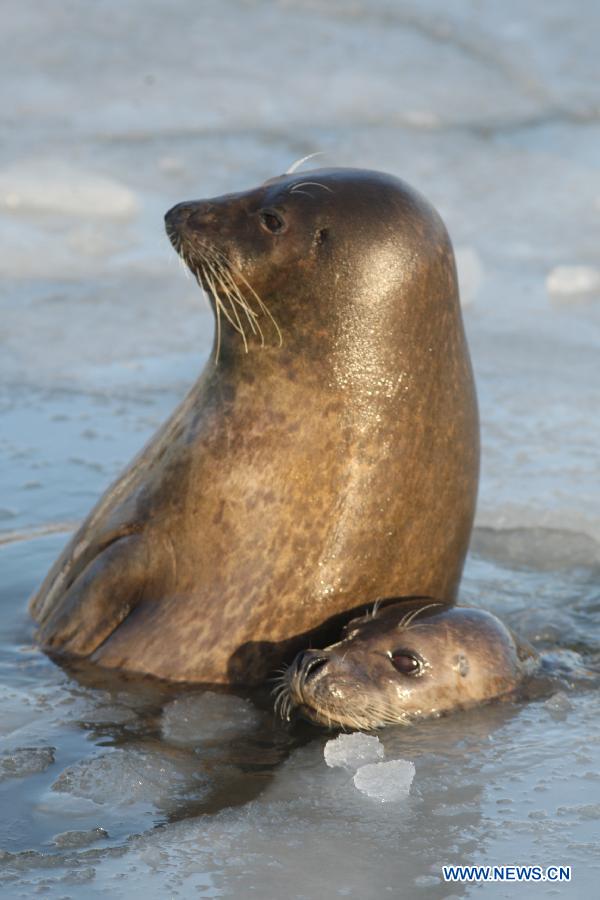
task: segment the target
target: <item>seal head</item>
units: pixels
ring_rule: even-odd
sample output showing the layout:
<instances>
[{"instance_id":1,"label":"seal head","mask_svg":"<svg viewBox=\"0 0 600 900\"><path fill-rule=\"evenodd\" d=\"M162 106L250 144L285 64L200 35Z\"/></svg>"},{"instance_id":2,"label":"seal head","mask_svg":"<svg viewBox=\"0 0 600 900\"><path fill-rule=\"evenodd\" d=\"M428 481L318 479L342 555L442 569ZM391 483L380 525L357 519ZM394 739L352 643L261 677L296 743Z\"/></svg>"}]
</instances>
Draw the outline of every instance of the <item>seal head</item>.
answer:
<instances>
[{"instance_id":1,"label":"seal head","mask_svg":"<svg viewBox=\"0 0 600 900\"><path fill-rule=\"evenodd\" d=\"M531 647L518 644L509 630L491 613L478 609L450 607L443 604L424 601L415 604L402 603L382 609L374 615L355 620L348 625L341 641L323 650L309 650L299 654L285 674L277 704L282 714L288 717L293 709L314 723L334 727L368 730L391 724L403 724L415 719L434 717L453 710L469 707L513 692L535 663L536 655Z\"/></svg>"}]
</instances>

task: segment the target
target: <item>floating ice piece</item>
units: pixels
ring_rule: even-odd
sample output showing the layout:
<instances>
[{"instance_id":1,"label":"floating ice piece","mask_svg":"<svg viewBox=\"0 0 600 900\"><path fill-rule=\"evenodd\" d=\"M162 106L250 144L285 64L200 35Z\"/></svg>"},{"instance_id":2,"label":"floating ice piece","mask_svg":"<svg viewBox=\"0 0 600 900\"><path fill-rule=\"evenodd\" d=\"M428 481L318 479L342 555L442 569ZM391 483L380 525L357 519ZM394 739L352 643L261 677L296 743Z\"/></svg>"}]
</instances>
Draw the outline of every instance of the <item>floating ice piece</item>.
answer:
<instances>
[{"instance_id":1,"label":"floating ice piece","mask_svg":"<svg viewBox=\"0 0 600 900\"><path fill-rule=\"evenodd\" d=\"M54 762L54 747L39 747L37 748L17 748L12 751L6 751L0 755L0 782L12 778L21 778L43 772Z\"/></svg>"},{"instance_id":2,"label":"floating ice piece","mask_svg":"<svg viewBox=\"0 0 600 900\"><path fill-rule=\"evenodd\" d=\"M554 295L567 296L600 292L600 270L590 266L578 265L564 265L555 267L548 275L546 279L546 287L549 293Z\"/></svg>"},{"instance_id":3,"label":"floating ice piece","mask_svg":"<svg viewBox=\"0 0 600 900\"><path fill-rule=\"evenodd\" d=\"M114 750L74 764L64 770L51 787L52 791L103 804L124 806L135 803L144 803L160 806L175 795L196 795L204 790L205 780L194 759L171 758L167 755L153 750L132 748Z\"/></svg>"},{"instance_id":4,"label":"floating ice piece","mask_svg":"<svg viewBox=\"0 0 600 900\"><path fill-rule=\"evenodd\" d=\"M482 283L484 276L484 268L480 258L475 249L468 246L455 248L455 255L459 284L461 305L464 307L469 306L473 303Z\"/></svg>"},{"instance_id":5,"label":"floating ice piece","mask_svg":"<svg viewBox=\"0 0 600 900\"><path fill-rule=\"evenodd\" d=\"M361 792L381 802L389 802L401 800L408 796L415 773L415 767L412 762L405 760L392 760L385 762L365 765L359 768L354 777L354 784Z\"/></svg>"},{"instance_id":6,"label":"floating ice piece","mask_svg":"<svg viewBox=\"0 0 600 900\"><path fill-rule=\"evenodd\" d=\"M161 723L161 731L165 740L173 744L191 746L206 740L226 740L253 730L259 726L261 718L260 714L248 700L234 696L207 691L183 696L171 702L164 708Z\"/></svg>"},{"instance_id":7,"label":"floating ice piece","mask_svg":"<svg viewBox=\"0 0 600 900\"><path fill-rule=\"evenodd\" d=\"M327 765L331 767L342 767L354 771L368 763L373 763L384 758L384 748L377 736L370 736L360 733L342 734L326 743L324 750L324 755Z\"/></svg>"},{"instance_id":8,"label":"floating ice piece","mask_svg":"<svg viewBox=\"0 0 600 900\"><path fill-rule=\"evenodd\" d=\"M86 847L95 842L106 839L110 836L104 828L98 826L86 831L69 831L60 833L54 836L52 843L56 846L65 849L76 849Z\"/></svg>"}]
</instances>

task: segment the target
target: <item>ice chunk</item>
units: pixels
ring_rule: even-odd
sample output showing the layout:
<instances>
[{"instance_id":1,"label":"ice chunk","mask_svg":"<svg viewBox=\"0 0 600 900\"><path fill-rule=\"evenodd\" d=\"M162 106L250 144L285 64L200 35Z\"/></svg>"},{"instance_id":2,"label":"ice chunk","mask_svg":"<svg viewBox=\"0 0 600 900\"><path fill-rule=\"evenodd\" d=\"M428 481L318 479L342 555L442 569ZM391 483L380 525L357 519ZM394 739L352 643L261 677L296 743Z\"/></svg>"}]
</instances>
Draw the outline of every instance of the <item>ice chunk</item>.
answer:
<instances>
[{"instance_id":1,"label":"ice chunk","mask_svg":"<svg viewBox=\"0 0 600 900\"><path fill-rule=\"evenodd\" d=\"M600 292L600 270L591 266L579 265L562 265L554 268L546 278L546 286L549 293L554 295L567 296Z\"/></svg>"},{"instance_id":2,"label":"ice chunk","mask_svg":"<svg viewBox=\"0 0 600 900\"><path fill-rule=\"evenodd\" d=\"M161 729L164 739L171 743L191 746L205 740L226 740L254 729L260 724L260 714L250 702L236 696L207 691L201 694L195 693L180 697L165 706L162 717Z\"/></svg>"},{"instance_id":3,"label":"ice chunk","mask_svg":"<svg viewBox=\"0 0 600 900\"><path fill-rule=\"evenodd\" d=\"M52 843L60 848L67 849L76 849L86 847L95 842L109 838L108 832L99 826L85 831L69 831L60 833L55 836Z\"/></svg>"},{"instance_id":4,"label":"ice chunk","mask_svg":"<svg viewBox=\"0 0 600 900\"><path fill-rule=\"evenodd\" d=\"M138 748L125 748L84 760L66 768L52 785L52 791L90 800L98 804L127 805L139 802L160 806L175 795L197 793L206 780L199 770L198 761L191 758L173 758L157 751Z\"/></svg>"},{"instance_id":5,"label":"ice chunk","mask_svg":"<svg viewBox=\"0 0 600 900\"><path fill-rule=\"evenodd\" d=\"M359 733L341 734L336 738L327 742L324 749L324 755L327 765L331 767L342 767L354 771L368 763L373 763L384 758L384 748L377 736L371 736Z\"/></svg>"},{"instance_id":6,"label":"ice chunk","mask_svg":"<svg viewBox=\"0 0 600 900\"><path fill-rule=\"evenodd\" d=\"M39 748L17 748L11 751L5 751L0 756L0 782L12 778L20 778L40 773L46 770L54 761L54 747L41 747Z\"/></svg>"},{"instance_id":7,"label":"ice chunk","mask_svg":"<svg viewBox=\"0 0 600 900\"><path fill-rule=\"evenodd\" d=\"M464 307L471 305L474 301L483 280L484 274L483 265L479 256L473 247L457 247L455 251L455 256L459 282L461 305Z\"/></svg>"},{"instance_id":8,"label":"ice chunk","mask_svg":"<svg viewBox=\"0 0 600 900\"><path fill-rule=\"evenodd\" d=\"M391 760L386 762L382 762L361 766L354 776L354 784L359 790L369 796L382 802L398 801L408 796L415 773L415 767L412 762L405 760Z\"/></svg>"},{"instance_id":9,"label":"ice chunk","mask_svg":"<svg viewBox=\"0 0 600 900\"><path fill-rule=\"evenodd\" d=\"M10 211L42 212L84 216L125 218L132 216L137 211L137 200L130 189L114 180L92 172L79 171L70 163L66 165L56 161L31 159L0 171L0 208Z\"/></svg>"}]
</instances>

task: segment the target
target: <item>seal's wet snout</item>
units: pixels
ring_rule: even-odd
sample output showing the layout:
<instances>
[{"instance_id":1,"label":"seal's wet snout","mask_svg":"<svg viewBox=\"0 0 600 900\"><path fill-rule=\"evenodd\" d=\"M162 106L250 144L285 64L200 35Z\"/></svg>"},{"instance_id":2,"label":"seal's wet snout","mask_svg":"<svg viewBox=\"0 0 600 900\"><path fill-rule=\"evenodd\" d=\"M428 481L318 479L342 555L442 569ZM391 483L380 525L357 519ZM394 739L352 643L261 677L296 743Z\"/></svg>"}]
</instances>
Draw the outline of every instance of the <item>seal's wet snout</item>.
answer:
<instances>
[{"instance_id":1,"label":"seal's wet snout","mask_svg":"<svg viewBox=\"0 0 600 900\"><path fill-rule=\"evenodd\" d=\"M329 657L322 651L306 650L298 654L294 661L295 672L295 676L300 684L303 685L314 679L316 675L324 669L329 661Z\"/></svg>"},{"instance_id":2,"label":"seal's wet snout","mask_svg":"<svg viewBox=\"0 0 600 900\"><path fill-rule=\"evenodd\" d=\"M180 233L187 228L195 230L202 230L215 222L215 205L208 201L197 200L199 201L188 201L177 204L165 214L165 227L170 238L173 232Z\"/></svg>"}]
</instances>

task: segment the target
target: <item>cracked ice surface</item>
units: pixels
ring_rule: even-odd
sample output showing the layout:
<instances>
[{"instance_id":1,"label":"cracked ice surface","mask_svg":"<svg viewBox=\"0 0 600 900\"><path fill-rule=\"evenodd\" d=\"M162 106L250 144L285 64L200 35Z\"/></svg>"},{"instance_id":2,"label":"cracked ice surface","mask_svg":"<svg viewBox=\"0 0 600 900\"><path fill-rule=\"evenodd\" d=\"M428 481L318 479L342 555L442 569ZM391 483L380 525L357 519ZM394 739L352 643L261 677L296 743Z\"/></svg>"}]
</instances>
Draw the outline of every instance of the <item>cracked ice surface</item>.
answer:
<instances>
[{"instance_id":1,"label":"cracked ice surface","mask_svg":"<svg viewBox=\"0 0 600 900\"><path fill-rule=\"evenodd\" d=\"M516 3L368 0L231 0L38 4L9 0L3 11L0 203L0 887L8 896L131 897L131 885L144 896L443 897L450 894L439 881L442 863L571 863L575 880L560 889L565 896L594 896L599 798L597 695L573 691L519 705L501 704L380 735L387 763L414 760L416 774L406 801L380 804L355 790L351 771L324 762L325 737L293 732L243 697L171 692L165 688L60 671L34 649L25 603L76 522L180 399L202 366L212 341L212 317L193 282L185 279L162 230L163 211L180 200L243 189L286 170L293 160L319 149L325 152L314 164L374 167L396 173L422 191L440 210L453 237L481 408L483 463L476 531L462 589L463 600L490 607L536 644L599 658L598 575L600 571L600 289L600 85L597 43L599 7L590 0ZM551 896L552 886L535 885L535 897Z\"/></svg>"}]
</instances>

